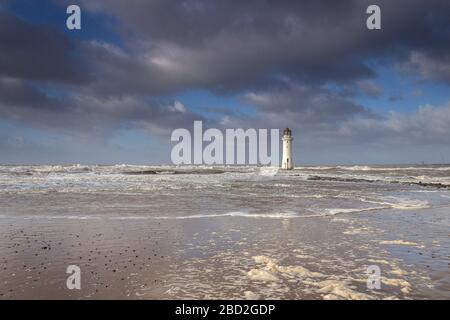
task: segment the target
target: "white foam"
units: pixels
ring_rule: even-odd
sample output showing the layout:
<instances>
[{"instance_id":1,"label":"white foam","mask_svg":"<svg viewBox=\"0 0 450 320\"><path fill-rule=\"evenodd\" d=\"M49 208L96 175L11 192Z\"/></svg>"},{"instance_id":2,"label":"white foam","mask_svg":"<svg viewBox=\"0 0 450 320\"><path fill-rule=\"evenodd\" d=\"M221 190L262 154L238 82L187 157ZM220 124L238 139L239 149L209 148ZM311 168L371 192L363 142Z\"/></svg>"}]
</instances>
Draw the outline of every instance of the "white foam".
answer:
<instances>
[{"instance_id":1,"label":"white foam","mask_svg":"<svg viewBox=\"0 0 450 320\"><path fill-rule=\"evenodd\" d=\"M337 168L342 170L359 171L370 171L374 169L373 167L367 166L352 166L348 167L344 166L338 166Z\"/></svg>"},{"instance_id":2,"label":"white foam","mask_svg":"<svg viewBox=\"0 0 450 320\"><path fill-rule=\"evenodd\" d=\"M397 204L392 204L392 207L396 209L405 210L422 209L429 208L428 201L412 200L408 202L404 202Z\"/></svg>"},{"instance_id":3,"label":"white foam","mask_svg":"<svg viewBox=\"0 0 450 320\"><path fill-rule=\"evenodd\" d=\"M266 271L273 275L278 274L286 274L295 275L303 277L321 277L324 275L318 272L313 272L299 265L295 266L285 266L279 265L277 260L266 256L254 256L253 258L256 263L264 265L262 269L252 269L255 270L261 270Z\"/></svg>"},{"instance_id":4,"label":"white foam","mask_svg":"<svg viewBox=\"0 0 450 320\"><path fill-rule=\"evenodd\" d=\"M411 167L413 166L407 167L390 167L376 166L357 165L353 166L318 166L298 167L295 169L306 170L331 170L335 169L353 171L413 171L417 170L426 171L450 171L450 167Z\"/></svg>"},{"instance_id":5,"label":"white foam","mask_svg":"<svg viewBox=\"0 0 450 320\"><path fill-rule=\"evenodd\" d=\"M351 227L349 229L343 232L343 234L350 235L362 234L370 232L370 229L366 227L357 228Z\"/></svg>"},{"instance_id":6,"label":"white foam","mask_svg":"<svg viewBox=\"0 0 450 320\"><path fill-rule=\"evenodd\" d=\"M393 274L399 276L404 276L408 274L408 272L406 272L406 271L399 268L395 268L393 269L388 273Z\"/></svg>"},{"instance_id":7,"label":"white foam","mask_svg":"<svg viewBox=\"0 0 450 320\"><path fill-rule=\"evenodd\" d=\"M320 288L317 292L323 293L323 299L328 300L339 300L343 299L360 300L366 300L373 299L374 297L364 293L358 292L350 287L350 281L329 280L325 280L317 283Z\"/></svg>"},{"instance_id":8,"label":"white foam","mask_svg":"<svg viewBox=\"0 0 450 320\"><path fill-rule=\"evenodd\" d=\"M313 272L304 267L299 265L291 266L284 266L279 263L277 259L263 255L253 256L254 262L262 267L251 269L246 275L253 280L269 282L268 286L272 286L279 285L283 279L294 283L300 281L302 284L317 288L310 291L320 293L323 299L343 299L362 300L373 299L377 297L363 292L359 292L353 284L353 281L349 279L340 279L333 276L331 279L326 275L319 272ZM408 284L400 279L387 279L389 284L401 286L404 291L408 289ZM248 295L253 296L250 292Z\"/></svg>"},{"instance_id":9,"label":"white foam","mask_svg":"<svg viewBox=\"0 0 450 320\"><path fill-rule=\"evenodd\" d=\"M369 262L373 263L382 264L389 265L392 264L388 261L384 259L369 259Z\"/></svg>"},{"instance_id":10,"label":"white foam","mask_svg":"<svg viewBox=\"0 0 450 320\"><path fill-rule=\"evenodd\" d=\"M380 202L388 205L395 209L406 210L420 209L429 208L429 204L428 201L422 200L405 198L397 197L385 197L385 199L391 199L394 201L392 202Z\"/></svg>"},{"instance_id":11,"label":"white foam","mask_svg":"<svg viewBox=\"0 0 450 320\"><path fill-rule=\"evenodd\" d=\"M357 199L364 202L371 203L385 205L385 207L380 207L376 209L383 209L392 208L394 209L405 210L422 209L429 208L429 202L425 200L412 199L408 198L396 197L391 196L387 197L381 198L381 201L371 200L366 199L362 198Z\"/></svg>"},{"instance_id":12,"label":"white foam","mask_svg":"<svg viewBox=\"0 0 450 320\"><path fill-rule=\"evenodd\" d=\"M311 166L307 167L301 166L295 168L296 172L298 170L329 170L334 169L337 167L329 166Z\"/></svg>"},{"instance_id":13,"label":"white foam","mask_svg":"<svg viewBox=\"0 0 450 320\"><path fill-rule=\"evenodd\" d=\"M300 217L293 212L279 213L250 213L237 211L235 212L229 212L221 214L203 214L184 216L176 216L172 217L168 216L162 217L153 217L156 219L192 219L205 218L226 217L228 216L231 217L258 218L284 219L285 218L295 218Z\"/></svg>"},{"instance_id":14,"label":"white foam","mask_svg":"<svg viewBox=\"0 0 450 320\"><path fill-rule=\"evenodd\" d=\"M259 175L264 176L274 176L278 173L279 169L278 167L261 167L259 171Z\"/></svg>"},{"instance_id":15,"label":"white foam","mask_svg":"<svg viewBox=\"0 0 450 320\"><path fill-rule=\"evenodd\" d=\"M348 213L355 213L368 211L372 211L377 210L384 209L387 207L372 207L370 208L340 208L324 209L327 213L327 215L332 215Z\"/></svg>"},{"instance_id":16,"label":"white foam","mask_svg":"<svg viewBox=\"0 0 450 320\"><path fill-rule=\"evenodd\" d=\"M248 277L253 280L264 281L278 281L278 277L272 273L266 270L260 269L253 269L247 272Z\"/></svg>"},{"instance_id":17,"label":"white foam","mask_svg":"<svg viewBox=\"0 0 450 320\"><path fill-rule=\"evenodd\" d=\"M392 279L384 277L382 277L381 280L384 285L391 286L402 287L401 291L404 293L409 293L411 289L411 284L407 281L403 279Z\"/></svg>"},{"instance_id":18,"label":"white foam","mask_svg":"<svg viewBox=\"0 0 450 320\"><path fill-rule=\"evenodd\" d=\"M250 300L258 300L260 299L260 295L257 294L251 291L245 291L244 294L245 299Z\"/></svg>"},{"instance_id":19,"label":"white foam","mask_svg":"<svg viewBox=\"0 0 450 320\"><path fill-rule=\"evenodd\" d=\"M392 245L409 246L420 247L424 247L415 242L400 240L383 240L385 241L380 241L380 244Z\"/></svg>"},{"instance_id":20,"label":"white foam","mask_svg":"<svg viewBox=\"0 0 450 320\"><path fill-rule=\"evenodd\" d=\"M258 213L234 212L227 212L229 213L217 214L199 214L183 216L108 216L92 215L88 216L84 215L83 216L71 215L16 215L18 216L10 215L0 215L0 218L40 219L76 219L81 220L92 219L101 220L99 219L116 220L173 220L196 219L207 218L230 217L257 218L283 219L290 218L297 218L301 217L292 212L280 213Z\"/></svg>"}]
</instances>

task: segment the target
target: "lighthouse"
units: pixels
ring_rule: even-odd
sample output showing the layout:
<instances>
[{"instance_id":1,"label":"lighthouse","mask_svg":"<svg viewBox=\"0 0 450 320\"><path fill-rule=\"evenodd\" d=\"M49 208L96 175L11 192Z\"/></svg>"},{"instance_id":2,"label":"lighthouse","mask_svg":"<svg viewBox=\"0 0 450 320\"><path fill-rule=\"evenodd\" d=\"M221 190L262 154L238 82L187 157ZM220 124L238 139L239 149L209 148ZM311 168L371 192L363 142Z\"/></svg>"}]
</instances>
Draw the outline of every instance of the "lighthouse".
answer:
<instances>
[{"instance_id":1,"label":"lighthouse","mask_svg":"<svg viewBox=\"0 0 450 320\"><path fill-rule=\"evenodd\" d=\"M292 142L293 138L292 137L292 133L290 129L286 127L283 132L282 141L283 146L282 163L282 169L290 170L293 169L292 152Z\"/></svg>"}]
</instances>

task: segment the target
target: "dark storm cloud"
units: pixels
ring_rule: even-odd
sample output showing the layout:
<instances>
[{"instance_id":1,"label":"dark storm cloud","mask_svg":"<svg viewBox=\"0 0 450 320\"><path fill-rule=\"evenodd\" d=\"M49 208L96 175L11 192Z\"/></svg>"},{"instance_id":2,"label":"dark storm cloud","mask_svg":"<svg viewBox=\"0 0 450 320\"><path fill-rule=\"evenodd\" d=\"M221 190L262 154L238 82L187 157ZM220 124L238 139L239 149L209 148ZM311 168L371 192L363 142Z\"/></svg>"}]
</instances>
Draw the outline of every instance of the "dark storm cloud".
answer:
<instances>
[{"instance_id":1,"label":"dark storm cloud","mask_svg":"<svg viewBox=\"0 0 450 320\"><path fill-rule=\"evenodd\" d=\"M355 103L339 94L322 87L313 87L293 84L286 88L247 94L244 99L248 102L257 106L261 112L266 113L294 112L298 114L298 117L304 119L305 123L315 123L319 120L328 117L328 120L335 120L344 119L355 114L368 114L369 112L363 107Z\"/></svg>"},{"instance_id":2,"label":"dark storm cloud","mask_svg":"<svg viewBox=\"0 0 450 320\"><path fill-rule=\"evenodd\" d=\"M0 10L0 76L30 80L78 85L87 81L88 77L83 67L84 62L76 55L77 43L70 40L59 32L48 27L42 26L35 26L23 21L17 17Z\"/></svg>"},{"instance_id":3,"label":"dark storm cloud","mask_svg":"<svg viewBox=\"0 0 450 320\"><path fill-rule=\"evenodd\" d=\"M113 16L119 22L116 29L126 48L99 40L82 42L71 40L48 28L32 26L14 17L3 14L0 19L2 26L0 33L2 47L0 69L3 75L42 81L76 82L83 89L99 95L119 95L128 94L161 95L173 94L181 90L198 88L225 92L270 87L283 75L304 83L319 84L332 81L342 85L373 77L376 73L376 67L367 63L368 59L390 58L406 60L413 50L426 56L428 65L448 51L450 7L447 1L376 1L382 7L382 31L368 31L365 26L367 1L354 0L334 1L179 1L99 1L83 1L82 9ZM417 67L417 60L404 67L424 74L424 63ZM93 83L82 83L90 76Z\"/></svg>"},{"instance_id":4,"label":"dark storm cloud","mask_svg":"<svg viewBox=\"0 0 450 320\"><path fill-rule=\"evenodd\" d=\"M187 87L202 88L217 90L239 90L266 86L278 79L273 75L281 74L303 81L323 83L327 81L346 82L373 77L377 70L366 63L368 59L407 59L412 49L437 58L448 52L450 11L450 4L446 1L376 1L382 7L382 31L370 31L366 29L366 7L373 2L356 0L352 1L160 1L114 1L86 1L85 6L91 10L109 13L119 20L118 33L128 36L127 43L134 50L132 59L135 64L130 70L140 69L133 87L157 92L161 90L174 91ZM123 84L116 78L108 84L114 92ZM116 63L116 71L127 72ZM123 59L122 66L131 64ZM142 82L147 74L147 83Z\"/></svg>"},{"instance_id":5,"label":"dark storm cloud","mask_svg":"<svg viewBox=\"0 0 450 320\"><path fill-rule=\"evenodd\" d=\"M344 123L358 118L375 119L379 117L371 111L356 103L345 95L339 92L334 92L328 88L319 86L315 87L294 83L289 83L284 87L279 87L268 90L257 91L246 94L243 98L244 102L256 106L259 114L253 119L244 119L243 121L238 119L231 119L242 125L249 123L257 127L276 127L281 128L288 126L302 132L307 135L314 133L332 136L339 128Z\"/></svg>"},{"instance_id":6,"label":"dark storm cloud","mask_svg":"<svg viewBox=\"0 0 450 320\"><path fill-rule=\"evenodd\" d=\"M63 98L52 97L33 86L16 79L0 79L0 118L24 122L41 129L91 137L95 139L108 138L116 129L139 128L152 133L166 134L175 128L190 126L194 120L203 118L202 116L188 111L179 102L174 106L174 101L145 101L133 96L109 97L105 98L96 96L76 93Z\"/></svg>"},{"instance_id":7,"label":"dark storm cloud","mask_svg":"<svg viewBox=\"0 0 450 320\"><path fill-rule=\"evenodd\" d=\"M124 55L117 57L108 52L108 57L117 63L110 64L110 68L128 80L127 74L133 74L130 87L115 77L100 87L104 91L117 92L129 87L137 90L145 89L151 92L174 91L186 88L206 88L218 91L237 90L264 86L276 80L272 75L280 73L306 80L322 81L327 79L340 80L371 76L375 73L360 60L353 57L353 47L340 43L342 37L361 38L361 27L364 23L364 14L358 14L359 5L355 7L350 3L319 5L315 2L307 2L293 6L291 2L280 3L258 2L203 1L173 2L168 1L154 2L137 1L128 5L115 1L109 3L88 1L86 7L109 12L122 22L119 31L136 35L128 40L128 45L134 50L131 56ZM317 23L317 15L325 15L328 19L320 19L323 23ZM109 75L109 70L105 67L104 72Z\"/></svg>"},{"instance_id":8,"label":"dark storm cloud","mask_svg":"<svg viewBox=\"0 0 450 320\"><path fill-rule=\"evenodd\" d=\"M19 80L12 78L0 78L0 103L5 107L4 112L6 110L6 106L43 110L47 110L52 109L56 111L58 107L62 108L65 106L57 104L55 100L49 98L30 85L26 84Z\"/></svg>"},{"instance_id":9,"label":"dark storm cloud","mask_svg":"<svg viewBox=\"0 0 450 320\"><path fill-rule=\"evenodd\" d=\"M273 127L281 129L288 125L295 133L301 145L311 148L333 148L337 146L376 146L380 149L391 151L400 146L414 146L421 145L439 148L448 146L450 138L450 102L444 105L428 105L420 106L418 110L406 114L397 112L381 113L367 109L351 100L347 95L322 87L307 87L296 84L292 84L288 87L249 93L244 97L245 101L256 106L260 112L256 116L249 118L226 117L228 124L244 127Z\"/></svg>"},{"instance_id":10,"label":"dark storm cloud","mask_svg":"<svg viewBox=\"0 0 450 320\"><path fill-rule=\"evenodd\" d=\"M114 46L104 43L75 41L54 30L44 26L36 26L0 10L0 117L30 124L41 129L60 132L66 132L81 136L93 135L98 138L104 138L110 136L114 130L121 128L140 128L147 131L166 134L175 128L189 126L194 119L202 119L202 116L183 110L170 109L173 99L148 98L132 93L145 91L151 87L159 87L154 81L147 85L148 79L152 79L147 72L143 71L141 64L135 62L132 56L123 57ZM119 83L118 91L120 95L102 95L102 84L106 82Z\"/></svg>"}]
</instances>

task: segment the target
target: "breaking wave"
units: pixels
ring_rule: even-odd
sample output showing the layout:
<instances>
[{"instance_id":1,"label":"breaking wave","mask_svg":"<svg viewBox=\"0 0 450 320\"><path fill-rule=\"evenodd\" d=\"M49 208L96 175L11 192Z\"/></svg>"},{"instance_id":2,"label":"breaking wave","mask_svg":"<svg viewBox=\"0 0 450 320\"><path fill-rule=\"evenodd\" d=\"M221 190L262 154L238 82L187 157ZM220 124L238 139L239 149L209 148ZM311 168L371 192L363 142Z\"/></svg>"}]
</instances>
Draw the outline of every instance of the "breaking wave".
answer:
<instances>
[{"instance_id":1,"label":"breaking wave","mask_svg":"<svg viewBox=\"0 0 450 320\"><path fill-rule=\"evenodd\" d=\"M440 171L450 171L450 166L441 165L417 166L400 166L394 167L376 166L357 165L353 166L306 166L296 167L296 170L336 170L359 171L409 171L422 170L435 171L433 170Z\"/></svg>"},{"instance_id":2,"label":"breaking wave","mask_svg":"<svg viewBox=\"0 0 450 320\"><path fill-rule=\"evenodd\" d=\"M0 218L37 219L56 219L79 220L99 220L103 219L110 220L176 220L199 219L205 219L229 217L234 217L260 219L281 219L304 218L324 217L342 214L350 214L387 209L409 210L429 208L428 202L403 198L387 197L391 202L374 201L366 200L368 202L379 204L382 206L371 207L351 208L327 208L317 209L307 214L300 214L293 212L252 213L240 211L233 211L224 213L210 214L197 214L181 216L159 216L143 215L133 216L87 215L0 215Z\"/></svg>"},{"instance_id":3,"label":"breaking wave","mask_svg":"<svg viewBox=\"0 0 450 320\"><path fill-rule=\"evenodd\" d=\"M234 212L230 212L219 214L198 214L182 216L112 216L90 215L79 215L81 216L73 215L22 215L16 216L0 215L0 218L11 218L34 219L66 219L70 220L74 219L81 220L91 220L89 219L98 220L102 219L113 220L174 220L197 219L208 218L231 217L258 218L283 219L286 218L294 218L303 217L293 213L288 212L286 213L249 213L236 211Z\"/></svg>"},{"instance_id":4,"label":"breaking wave","mask_svg":"<svg viewBox=\"0 0 450 320\"><path fill-rule=\"evenodd\" d=\"M416 177L412 177L400 179L395 177L373 177L371 178L366 176L364 177L359 177L339 176L335 175L331 176L317 175L310 175L306 180L317 181L329 181L342 182L365 183L388 183L395 184L414 185L426 187L445 188L450 188L450 180L447 178L441 178L443 179L428 177L422 177L422 180Z\"/></svg>"}]
</instances>

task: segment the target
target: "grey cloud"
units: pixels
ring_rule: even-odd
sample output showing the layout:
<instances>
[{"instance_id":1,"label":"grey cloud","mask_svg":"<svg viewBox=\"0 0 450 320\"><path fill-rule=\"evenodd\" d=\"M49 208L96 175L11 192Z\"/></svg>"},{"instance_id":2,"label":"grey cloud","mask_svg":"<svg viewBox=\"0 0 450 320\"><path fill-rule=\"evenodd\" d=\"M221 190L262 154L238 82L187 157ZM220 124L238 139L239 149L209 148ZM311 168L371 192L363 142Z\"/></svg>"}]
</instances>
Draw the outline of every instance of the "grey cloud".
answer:
<instances>
[{"instance_id":1,"label":"grey cloud","mask_svg":"<svg viewBox=\"0 0 450 320\"><path fill-rule=\"evenodd\" d=\"M367 95L373 97L377 97L381 96L383 92L383 88L376 84L375 82L365 80L367 81L358 81L356 84L359 90L366 94Z\"/></svg>"},{"instance_id":2,"label":"grey cloud","mask_svg":"<svg viewBox=\"0 0 450 320\"><path fill-rule=\"evenodd\" d=\"M104 68L107 75L123 74L123 79L134 73L133 88L153 92L173 92L186 87L205 88L220 91L250 89L272 85L277 79L273 74L283 74L301 81L323 83L330 81L344 83L373 77L377 71L366 63L366 59L377 59L383 54L398 61L406 59L411 50L427 50L435 53L448 51L450 36L448 25L450 18L450 3L443 1L376 1L382 8L383 27L381 31L368 31L365 26L365 10L370 1L345 1L333 2L311 1L263 1L151 1L112 1L107 3L100 1L86 1L85 5L89 10L105 12L117 18L120 23L118 33L131 35L125 43L133 50L134 63L125 60L109 67L116 72L110 73ZM122 86L128 88L117 75L109 83L113 92Z\"/></svg>"},{"instance_id":3,"label":"grey cloud","mask_svg":"<svg viewBox=\"0 0 450 320\"><path fill-rule=\"evenodd\" d=\"M448 51L450 32L441 31L448 29L450 5L444 1L378 1L382 8L383 30L374 32L368 31L365 26L365 10L369 2L352 0L335 2L309 1L181 1L83 1L83 9L112 16L118 21L116 32L121 35L125 49L100 41L83 42L72 40L46 27L32 25L3 13L0 35L4 63L0 68L4 76L40 81L54 81L74 84L81 90L98 95L169 95L185 89L202 88L222 93L272 87L278 80L278 74L303 82L321 84L332 81L342 85L362 83L376 74L374 67L366 63L366 59L377 59L383 54L399 60L407 59L410 50L427 50L429 57Z\"/></svg>"},{"instance_id":4,"label":"grey cloud","mask_svg":"<svg viewBox=\"0 0 450 320\"><path fill-rule=\"evenodd\" d=\"M396 145L442 145L447 146L450 139L450 101L447 105L439 106L426 105L419 108L416 112L409 114L396 113L392 112L378 119L373 119L361 118L346 122L341 125L340 129L336 132L336 136L351 138L352 142L370 145L372 143L380 143L389 148Z\"/></svg>"},{"instance_id":5,"label":"grey cloud","mask_svg":"<svg viewBox=\"0 0 450 320\"><path fill-rule=\"evenodd\" d=\"M447 55L434 56L424 52L412 51L407 60L403 62L398 65L399 69L404 72L414 74L418 74L423 80L427 80L442 81L450 84L450 53L447 53Z\"/></svg>"},{"instance_id":6,"label":"grey cloud","mask_svg":"<svg viewBox=\"0 0 450 320\"><path fill-rule=\"evenodd\" d=\"M229 126L264 128L283 128L287 126L293 129L298 140L298 144L313 152L323 148L334 148L338 146L355 147L376 147L385 152L401 148L421 145L425 146L447 146L450 139L450 100L447 105L439 106L426 105L420 107L416 112L408 113L376 113L356 104L353 100L346 96L323 87L306 87L295 83L288 88L249 93L244 98L246 102L255 106L259 114L250 118L227 117Z\"/></svg>"},{"instance_id":7,"label":"grey cloud","mask_svg":"<svg viewBox=\"0 0 450 320\"><path fill-rule=\"evenodd\" d=\"M362 115L369 116L373 116L371 112L343 95L323 87L306 86L302 84L292 83L286 88L277 88L272 90L259 92L252 92L245 95L244 100L248 103L255 105L260 113L260 119L269 119L268 124L276 124L276 126L282 126L288 124L291 126L306 128L309 130L324 130L326 127L333 128L339 123L353 117Z\"/></svg>"},{"instance_id":8,"label":"grey cloud","mask_svg":"<svg viewBox=\"0 0 450 320\"><path fill-rule=\"evenodd\" d=\"M187 1L100 1L91 0L82 2L83 9L109 15L118 21L116 32L121 35L125 50L111 44L98 41L84 42L71 39L46 26L34 26L4 12L0 15L0 71L3 76L47 82L69 83L98 95L124 95L131 94L168 95L190 87L226 92L271 87L278 81L277 75L284 75L299 81L320 84L332 81L344 85L373 77L377 71L365 61L387 55L398 61L406 59L412 50L419 52L426 50L428 60L416 68L418 72L427 73L426 65L430 66L448 50L450 11L450 3L441 0L421 1L377 1L382 8L383 30L374 32L368 31L365 26L367 1L348 0L344 1L222 1L218 0L204 1L191 0Z\"/></svg>"},{"instance_id":9,"label":"grey cloud","mask_svg":"<svg viewBox=\"0 0 450 320\"><path fill-rule=\"evenodd\" d=\"M40 92L30 84L26 84L22 81L14 78L0 78L0 99L1 103L8 106L13 107L20 106L18 107L26 106L31 109L33 108L46 110L52 109L56 111L58 105L55 100L49 98Z\"/></svg>"},{"instance_id":10,"label":"grey cloud","mask_svg":"<svg viewBox=\"0 0 450 320\"><path fill-rule=\"evenodd\" d=\"M171 101L145 99L137 96L101 97L79 93L72 94L64 98L57 98L49 96L34 87L20 81L0 79L0 118L10 119L27 123L41 129L66 133L70 133L76 136L97 139L103 139L109 137L113 131L123 128L136 128L159 134L166 134L175 128L189 126L195 120L202 120L203 116L187 111L189 110L174 109Z\"/></svg>"},{"instance_id":11,"label":"grey cloud","mask_svg":"<svg viewBox=\"0 0 450 320\"><path fill-rule=\"evenodd\" d=\"M43 26L34 26L24 21L17 17L0 10L0 76L38 81L59 83L66 84L79 84L87 82L89 78L88 74L84 72L83 66L87 63L76 53L78 44L60 33L49 27Z\"/></svg>"}]
</instances>

